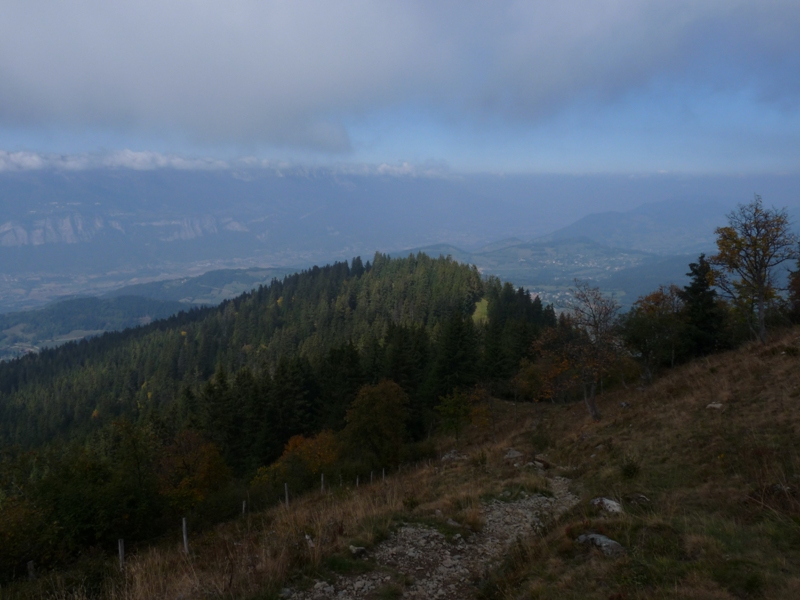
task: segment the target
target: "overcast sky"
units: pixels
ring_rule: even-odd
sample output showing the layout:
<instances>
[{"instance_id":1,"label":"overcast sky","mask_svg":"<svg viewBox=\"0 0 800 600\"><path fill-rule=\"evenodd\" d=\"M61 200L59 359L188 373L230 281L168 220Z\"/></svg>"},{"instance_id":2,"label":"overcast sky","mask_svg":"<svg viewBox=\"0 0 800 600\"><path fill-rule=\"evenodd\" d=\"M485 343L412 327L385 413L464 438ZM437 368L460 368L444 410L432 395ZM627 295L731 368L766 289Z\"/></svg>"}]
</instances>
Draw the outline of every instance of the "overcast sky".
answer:
<instances>
[{"instance_id":1,"label":"overcast sky","mask_svg":"<svg viewBox=\"0 0 800 600\"><path fill-rule=\"evenodd\" d=\"M793 0L660 0L397 1L145 0L110 2L106 0L3 0L0 4L0 150L19 157L45 153L125 155L125 151L179 155L206 165L244 157L294 162L444 165L454 170L577 173L608 172L775 173L800 171L800 2Z\"/></svg>"}]
</instances>

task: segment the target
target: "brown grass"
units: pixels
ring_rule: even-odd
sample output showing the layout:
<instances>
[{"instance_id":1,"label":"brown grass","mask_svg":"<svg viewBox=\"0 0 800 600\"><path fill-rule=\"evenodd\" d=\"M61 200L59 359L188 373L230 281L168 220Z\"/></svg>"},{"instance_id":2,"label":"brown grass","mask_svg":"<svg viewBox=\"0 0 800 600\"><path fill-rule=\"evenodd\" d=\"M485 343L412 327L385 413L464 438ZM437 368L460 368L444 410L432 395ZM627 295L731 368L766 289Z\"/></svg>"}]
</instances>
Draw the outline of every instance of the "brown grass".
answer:
<instances>
[{"instance_id":1,"label":"brown grass","mask_svg":"<svg viewBox=\"0 0 800 600\"><path fill-rule=\"evenodd\" d=\"M289 508L279 507L225 524L191 540L191 555L185 557L176 541L131 555L125 574L108 574L104 580L102 597L121 600L219 598L273 598L288 581L294 586L332 575L326 566L330 556L347 556L348 544L367 545L381 541L398 522L413 520L442 525L451 518L472 531L482 528L480 501L512 488L545 489L547 480L530 470L515 468L502 458L510 446L558 466L548 473L568 476L584 501L559 519L545 535L534 536L514 546L504 564L481 585L479 596L486 599L559 598L674 598L707 599L800 597L800 361L800 329L781 335L765 347L754 343L736 351L702 359L668 373L647 388L618 389L599 398L604 420L593 423L582 405L517 405L495 402L494 427L467 432L458 447L470 460L428 463L387 478L387 482L302 497ZM45 598L79 600L89 597L76 586L46 578L36 584L19 586L0 598ZM627 555L613 560L574 542L586 530L606 534L625 546ZM599 512L587 502L598 495L622 501L627 513L612 518ZM438 440L442 453L456 446L454 440ZM705 408L714 401L724 404L721 410Z\"/></svg>"},{"instance_id":2,"label":"brown grass","mask_svg":"<svg viewBox=\"0 0 800 600\"><path fill-rule=\"evenodd\" d=\"M543 407L537 432L554 441L543 456L550 461L567 467L565 474L580 481L584 502L568 513L544 538L532 539L510 556L501 570L483 587L484 598L797 598L800 572L800 359L798 355L800 329L780 334L767 347L752 343L737 351L702 359L666 374L648 388L617 390L601 399L604 418L597 424L587 418L581 405ZM604 533L626 546L627 556L613 560L572 540L585 531ZM596 496L612 497L625 505L626 515L612 518L597 511L587 501ZM706 408L709 403L723 403L723 409Z\"/></svg>"}]
</instances>

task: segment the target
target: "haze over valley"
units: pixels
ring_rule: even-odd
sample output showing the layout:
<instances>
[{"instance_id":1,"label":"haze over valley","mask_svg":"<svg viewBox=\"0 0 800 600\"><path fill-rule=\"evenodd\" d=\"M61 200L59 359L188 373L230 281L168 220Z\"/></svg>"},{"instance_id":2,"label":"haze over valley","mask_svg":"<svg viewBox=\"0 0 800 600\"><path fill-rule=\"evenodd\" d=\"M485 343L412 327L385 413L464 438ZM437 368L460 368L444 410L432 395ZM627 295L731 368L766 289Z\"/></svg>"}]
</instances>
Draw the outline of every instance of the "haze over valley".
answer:
<instances>
[{"instance_id":1,"label":"haze over valley","mask_svg":"<svg viewBox=\"0 0 800 600\"><path fill-rule=\"evenodd\" d=\"M750 196L741 189L746 186L767 190L777 204L792 204L798 179L790 176L728 177L661 176L634 178L624 176L478 175L420 171L394 173L373 169L357 174L343 168L238 167L210 168L123 168L7 170L0 173L0 312L32 308L64 297L105 294L130 284L192 276L223 268L278 268L294 270L360 255L367 258L377 251L395 254L422 248L475 263L488 274L497 274L542 294L564 291L576 276L599 281L615 276L613 291L635 297L640 289L621 282L619 272L646 263L660 263L659 274L677 281L685 276L685 267L664 261L668 256L696 254L713 249L713 232L729 209Z\"/></svg>"}]
</instances>

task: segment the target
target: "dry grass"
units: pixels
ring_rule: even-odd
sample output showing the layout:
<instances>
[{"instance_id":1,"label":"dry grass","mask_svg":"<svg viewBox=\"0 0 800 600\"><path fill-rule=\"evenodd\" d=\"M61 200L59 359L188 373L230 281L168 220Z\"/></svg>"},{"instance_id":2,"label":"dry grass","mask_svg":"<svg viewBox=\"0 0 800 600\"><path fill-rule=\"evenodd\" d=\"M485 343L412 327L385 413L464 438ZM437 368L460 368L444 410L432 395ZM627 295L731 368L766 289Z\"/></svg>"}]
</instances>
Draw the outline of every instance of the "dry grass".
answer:
<instances>
[{"instance_id":1,"label":"dry grass","mask_svg":"<svg viewBox=\"0 0 800 600\"><path fill-rule=\"evenodd\" d=\"M800 573L800 467L800 329L781 334L766 347L754 343L740 350L700 360L672 371L646 389L619 390L605 395L601 403L605 418L598 424L587 419L580 405L544 407L536 435L552 441L544 456L551 462L569 467L565 473L580 482L583 501L543 538L530 540L509 556L503 568L483 587L484 598L797 598ZM587 530L606 534L627 548L627 556L613 560L575 543L574 538ZM624 504L627 514L612 518L589 505L588 500L598 495L613 498ZM710 403L722 403L722 409L706 408Z\"/></svg>"},{"instance_id":2,"label":"dry grass","mask_svg":"<svg viewBox=\"0 0 800 600\"><path fill-rule=\"evenodd\" d=\"M444 528L451 517L466 529L481 530L480 501L508 490L543 490L547 480L529 470L516 468L502 458L510 446L559 466L551 472L571 478L583 502L560 518L544 536L535 536L516 545L502 567L480 586L482 599L563 598L674 598L707 599L800 597L800 404L800 330L795 329L765 346L752 345L675 369L647 388L613 391L599 398L604 420L594 424L581 404L516 406L497 402L494 428L466 433L458 448L469 460L427 463L391 477L384 483L301 497L288 509L280 507L227 523L192 540L192 555L184 556L176 541L132 555L124 577L111 573L103 579L101 596L121 600L219 598L275 598L282 586L331 575L332 556L347 566L349 544L366 545L381 541L399 521L418 520ZM48 578L0 597L80 600L91 596L77 585ZM627 554L614 560L576 543L575 538L586 530L606 534L625 546ZM610 519L587 502L598 495L621 500L627 513ZM453 440L439 440L442 453L455 447ZM722 409L706 408L709 403L722 403Z\"/></svg>"}]
</instances>

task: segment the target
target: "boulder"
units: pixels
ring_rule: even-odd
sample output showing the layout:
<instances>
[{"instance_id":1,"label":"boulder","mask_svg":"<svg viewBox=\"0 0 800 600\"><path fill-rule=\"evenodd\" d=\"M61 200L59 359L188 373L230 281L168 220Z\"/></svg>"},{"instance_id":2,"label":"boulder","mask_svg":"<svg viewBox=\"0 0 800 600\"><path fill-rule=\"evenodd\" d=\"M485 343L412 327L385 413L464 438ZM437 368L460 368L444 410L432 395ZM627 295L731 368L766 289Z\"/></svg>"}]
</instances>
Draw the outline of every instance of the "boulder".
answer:
<instances>
[{"instance_id":1,"label":"boulder","mask_svg":"<svg viewBox=\"0 0 800 600\"><path fill-rule=\"evenodd\" d=\"M520 458L524 455L522 453L512 448L509 448L504 458L507 459L511 460Z\"/></svg>"}]
</instances>

